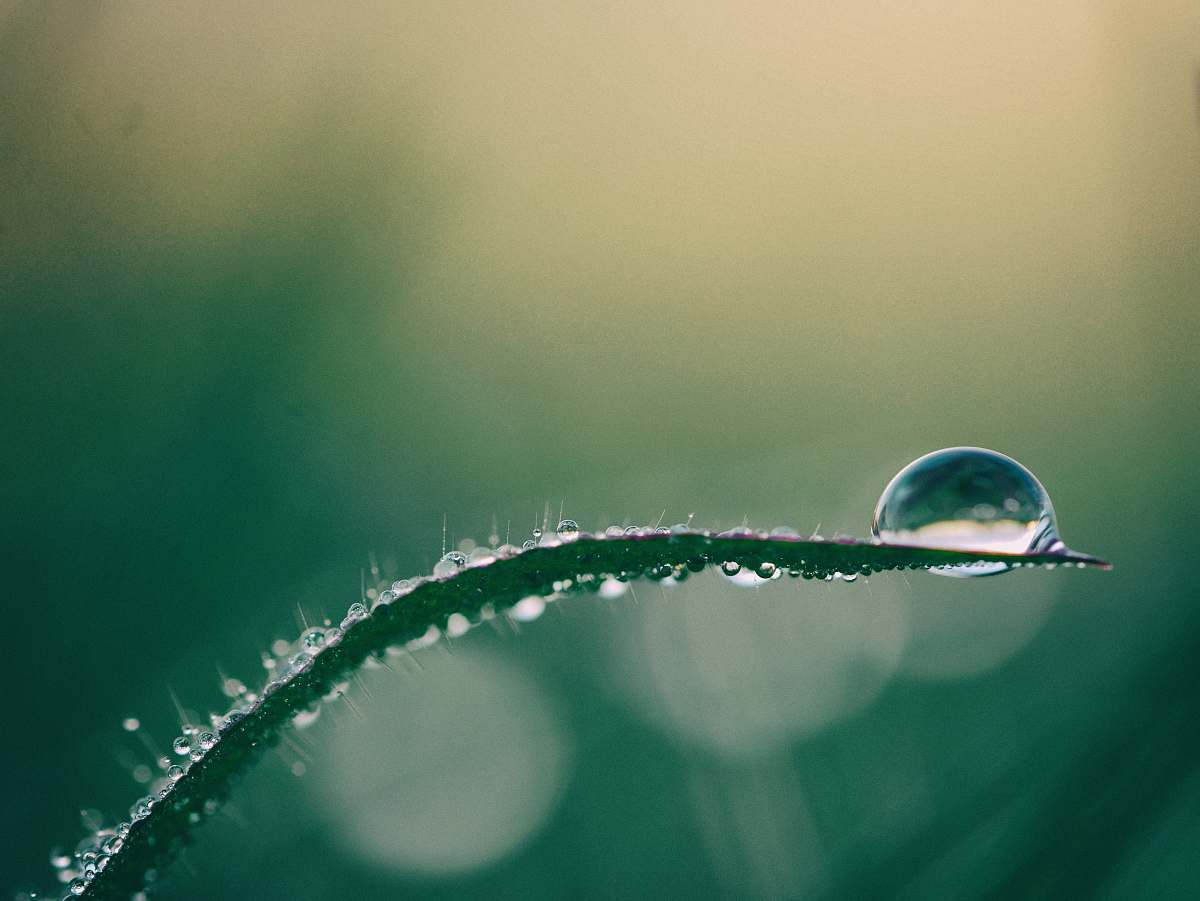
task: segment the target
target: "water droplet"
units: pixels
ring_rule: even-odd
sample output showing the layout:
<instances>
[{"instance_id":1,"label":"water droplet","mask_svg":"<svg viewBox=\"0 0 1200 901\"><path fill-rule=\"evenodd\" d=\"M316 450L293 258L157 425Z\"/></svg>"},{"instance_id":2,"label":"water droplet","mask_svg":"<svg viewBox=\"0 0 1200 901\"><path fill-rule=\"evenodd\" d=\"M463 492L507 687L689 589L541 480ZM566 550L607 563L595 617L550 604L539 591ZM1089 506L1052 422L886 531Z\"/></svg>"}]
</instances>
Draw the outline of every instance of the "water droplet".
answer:
<instances>
[{"instance_id":1,"label":"water droplet","mask_svg":"<svg viewBox=\"0 0 1200 901\"><path fill-rule=\"evenodd\" d=\"M473 568L476 567L488 566L496 560L496 554L488 548L478 547L471 552L468 557L467 565Z\"/></svg>"},{"instance_id":2,"label":"water droplet","mask_svg":"<svg viewBox=\"0 0 1200 901\"><path fill-rule=\"evenodd\" d=\"M460 551L448 551L434 567L433 574L436 578L445 578L454 575L465 566L467 559L466 555Z\"/></svg>"},{"instance_id":3,"label":"water droplet","mask_svg":"<svg viewBox=\"0 0 1200 901\"><path fill-rule=\"evenodd\" d=\"M606 599L613 599L623 596L628 590L628 584L617 579L613 578L607 578L600 585L598 591L600 597Z\"/></svg>"},{"instance_id":4,"label":"water droplet","mask_svg":"<svg viewBox=\"0 0 1200 901\"><path fill-rule=\"evenodd\" d=\"M720 566L721 572L726 576L731 578L737 575L741 570L740 564L735 561L723 561Z\"/></svg>"},{"instance_id":5,"label":"water droplet","mask_svg":"<svg viewBox=\"0 0 1200 901\"><path fill-rule=\"evenodd\" d=\"M775 563L768 561L764 561L759 564L756 570L758 577L765 580L773 578L778 571Z\"/></svg>"},{"instance_id":6,"label":"water droplet","mask_svg":"<svg viewBox=\"0 0 1200 901\"><path fill-rule=\"evenodd\" d=\"M184 755L188 754L191 748L191 744L189 738L185 736L178 736L173 742L172 746L175 753L179 755Z\"/></svg>"},{"instance_id":7,"label":"water droplet","mask_svg":"<svg viewBox=\"0 0 1200 901\"><path fill-rule=\"evenodd\" d=\"M471 624L467 617L460 613L453 613L448 618L445 633L449 638L456 638L465 634L470 630Z\"/></svg>"},{"instance_id":8,"label":"water droplet","mask_svg":"<svg viewBox=\"0 0 1200 901\"><path fill-rule=\"evenodd\" d=\"M437 643L440 637L441 633L437 626L430 625L422 636L408 641L405 646L410 651L414 651L433 646Z\"/></svg>"},{"instance_id":9,"label":"water droplet","mask_svg":"<svg viewBox=\"0 0 1200 901\"><path fill-rule=\"evenodd\" d=\"M134 717L129 717L124 719L122 725L125 731L136 732L140 727L140 721Z\"/></svg>"},{"instance_id":10,"label":"water droplet","mask_svg":"<svg viewBox=\"0 0 1200 901\"><path fill-rule=\"evenodd\" d=\"M316 654L325 643L325 634L323 630L318 628L313 628L304 632L301 637L300 644L304 651L309 654Z\"/></svg>"},{"instance_id":11,"label":"water droplet","mask_svg":"<svg viewBox=\"0 0 1200 901\"><path fill-rule=\"evenodd\" d=\"M320 715L321 709L319 706L313 706L312 708L300 711L292 717L292 721L295 727L299 729L307 728L317 721Z\"/></svg>"},{"instance_id":12,"label":"water droplet","mask_svg":"<svg viewBox=\"0 0 1200 901\"><path fill-rule=\"evenodd\" d=\"M1065 549L1057 533L1054 511L1048 493L1032 473L1015 460L997 452L975 447L958 447L937 451L919 458L900 471L886 487L877 504L872 523L872 534L886 542L937 548L1019 554L1044 552ZM1002 573L1011 568L1009 563L997 562L958 567L938 567L929 571L950 576L978 576Z\"/></svg>"},{"instance_id":13,"label":"water droplet","mask_svg":"<svg viewBox=\"0 0 1200 901\"><path fill-rule=\"evenodd\" d=\"M545 601L537 595L532 595L524 598L512 606L509 611L509 617L519 622L530 622L541 616L545 608Z\"/></svg>"},{"instance_id":14,"label":"water droplet","mask_svg":"<svg viewBox=\"0 0 1200 901\"><path fill-rule=\"evenodd\" d=\"M67 868L72 863L72 857L68 854L60 847L54 847L50 853L50 863L52 867L58 870Z\"/></svg>"},{"instance_id":15,"label":"water droplet","mask_svg":"<svg viewBox=\"0 0 1200 901\"><path fill-rule=\"evenodd\" d=\"M580 531L577 521L568 519L561 520L557 527L557 535L563 541L574 541L579 537Z\"/></svg>"},{"instance_id":16,"label":"water droplet","mask_svg":"<svg viewBox=\"0 0 1200 901\"><path fill-rule=\"evenodd\" d=\"M185 772L182 766L176 764L168 768L167 773L167 777L173 782L181 780Z\"/></svg>"},{"instance_id":17,"label":"water droplet","mask_svg":"<svg viewBox=\"0 0 1200 901\"><path fill-rule=\"evenodd\" d=\"M540 528L535 527L532 532L532 537L535 542L541 538L544 531Z\"/></svg>"},{"instance_id":18,"label":"water droplet","mask_svg":"<svg viewBox=\"0 0 1200 901\"><path fill-rule=\"evenodd\" d=\"M70 883L68 887L70 893L77 896L83 894L87 886L87 882L81 878L75 878Z\"/></svg>"}]
</instances>

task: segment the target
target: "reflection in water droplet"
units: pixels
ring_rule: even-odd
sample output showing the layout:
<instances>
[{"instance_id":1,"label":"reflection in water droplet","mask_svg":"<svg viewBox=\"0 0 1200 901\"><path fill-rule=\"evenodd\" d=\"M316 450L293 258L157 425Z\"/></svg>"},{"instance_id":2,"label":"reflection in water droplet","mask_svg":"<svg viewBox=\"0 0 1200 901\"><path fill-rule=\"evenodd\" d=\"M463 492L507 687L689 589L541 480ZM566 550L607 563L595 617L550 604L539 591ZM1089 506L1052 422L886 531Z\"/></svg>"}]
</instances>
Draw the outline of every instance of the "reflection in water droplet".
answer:
<instances>
[{"instance_id":1,"label":"reflection in water droplet","mask_svg":"<svg viewBox=\"0 0 1200 901\"><path fill-rule=\"evenodd\" d=\"M909 464L892 479L878 501L872 522L872 534L888 543L961 550L989 551L1001 553L1038 553L1063 549L1049 495L1033 474L1015 460L993 451L968 446L935 451ZM1009 563L997 562L958 567L942 567L929 570L938 574L956 576L983 576L1009 571Z\"/></svg>"},{"instance_id":2,"label":"reflection in water droplet","mask_svg":"<svg viewBox=\"0 0 1200 901\"><path fill-rule=\"evenodd\" d=\"M558 537L563 541L573 541L579 537L580 530L577 522L569 519L564 519L558 524L557 531Z\"/></svg>"}]
</instances>

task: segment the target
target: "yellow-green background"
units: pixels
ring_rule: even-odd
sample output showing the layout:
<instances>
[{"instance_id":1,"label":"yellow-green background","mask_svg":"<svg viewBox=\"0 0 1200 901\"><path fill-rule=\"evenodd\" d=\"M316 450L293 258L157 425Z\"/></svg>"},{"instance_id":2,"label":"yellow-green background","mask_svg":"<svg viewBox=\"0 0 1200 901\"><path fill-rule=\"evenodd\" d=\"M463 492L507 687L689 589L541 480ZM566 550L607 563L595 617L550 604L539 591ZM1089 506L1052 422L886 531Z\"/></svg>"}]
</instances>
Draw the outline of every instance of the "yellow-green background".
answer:
<instances>
[{"instance_id":1,"label":"yellow-green background","mask_svg":"<svg viewBox=\"0 0 1200 901\"><path fill-rule=\"evenodd\" d=\"M1200 300L1200 12L1193 2L949 3L90 3L5 0L0 3L0 590L3 606L0 891L49 883L48 848L76 841L81 806L120 815L141 792L129 767L150 760L119 723L136 713L162 745L177 726L168 686L199 714L220 705L216 668L258 682L260 649L298 630L296 608L335 615L356 598L370 552L405 575L427 570L449 537L485 539L493 518L523 539L549 503L593 529L613 522L784 525L864 535L877 491L911 457L952 443L990 446L1023 460L1051 490L1068 543L1115 560L1114 572L1022 573L982 582L881 575L865 586L782 583L754 593L708 579L610 602L570 599L519 632L480 630L368 686L304 733L305 776L289 774L298 751L267 756L161 886L166 898L738 897L1192 897L1200 892L1200 706L1195 578L1197 305ZM515 830L499 851L470 826L486 814Z\"/></svg>"}]
</instances>

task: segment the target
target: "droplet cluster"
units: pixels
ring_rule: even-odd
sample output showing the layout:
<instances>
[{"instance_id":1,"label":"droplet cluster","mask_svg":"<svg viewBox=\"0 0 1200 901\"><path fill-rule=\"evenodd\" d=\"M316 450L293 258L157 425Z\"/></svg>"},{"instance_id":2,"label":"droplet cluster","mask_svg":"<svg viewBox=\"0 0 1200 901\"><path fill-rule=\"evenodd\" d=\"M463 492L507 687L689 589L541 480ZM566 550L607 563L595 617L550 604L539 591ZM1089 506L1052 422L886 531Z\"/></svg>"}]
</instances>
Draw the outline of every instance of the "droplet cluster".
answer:
<instances>
[{"instance_id":1,"label":"droplet cluster","mask_svg":"<svg viewBox=\"0 0 1200 901\"><path fill-rule=\"evenodd\" d=\"M223 741L292 683L359 635L383 636L413 593L428 585L428 597L444 597L454 610L429 605L424 631L355 657L333 658L317 701L298 704L286 717L292 728L308 728L318 720L321 702L348 701L345 677L360 661L366 666L386 666L385 655L405 655L462 636L481 623L503 618L515 628L538 619L550 603L573 593L590 593L605 601L621 598L635 579L647 578L667 587L681 583L712 564L731 585L754 588L783 577L852 583L884 569L928 569L933 564L908 562L880 540L892 537L879 523L919 523L928 511L912 509L911 483L903 480L908 467L889 487L876 514L875 541L803 536L788 527L762 531L743 526L718 533L693 527L690 520L670 526L613 525L597 533L584 532L574 519L560 519L556 528L535 527L527 540L500 543L496 528L487 547L468 542L443 553L430 575L387 581L377 577L339 620L305 625L294 640L279 639L262 653L263 683L256 692L239 679L222 676L220 689L230 703L224 712L210 714L206 726L184 723L154 767L138 765L133 776L150 790L129 807L128 819L107 828L98 813L85 811L84 822L89 834L70 852L54 848L49 860L69 899L85 894L93 881L134 841L160 804L185 813L190 824L216 812L218 800L188 792L189 773L212 755L221 755ZM1029 496L1015 495L1016 501L971 498L970 509L983 515L990 503L994 518L1008 511L1047 526L1041 534L1056 537L1049 501L1031 488ZM520 576L482 582L476 571L530 554L529 565L511 571ZM130 715L121 722L122 729L143 738L141 720ZM251 745L271 742L271 735L249 732ZM140 873L143 886L155 879L154 870ZM573 545L569 553L546 553L567 544ZM1023 565L1013 560L1005 569Z\"/></svg>"}]
</instances>

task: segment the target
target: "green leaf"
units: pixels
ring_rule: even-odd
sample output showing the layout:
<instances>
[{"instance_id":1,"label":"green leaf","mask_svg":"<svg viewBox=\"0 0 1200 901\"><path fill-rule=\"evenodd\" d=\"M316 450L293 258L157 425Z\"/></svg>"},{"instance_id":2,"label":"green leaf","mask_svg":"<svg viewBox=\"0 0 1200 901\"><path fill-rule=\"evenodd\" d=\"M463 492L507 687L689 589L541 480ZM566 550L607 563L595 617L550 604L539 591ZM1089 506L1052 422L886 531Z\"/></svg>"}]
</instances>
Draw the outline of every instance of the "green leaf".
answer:
<instances>
[{"instance_id":1,"label":"green leaf","mask_svg":"<svg viewBox=\"0 0 1200 901\"><path fill-rule=\"evenodd\" d=\"M494 559L468 563L444 578L427 578L383 591L371 610L356 604L340 627L323 634L329 640L310 654L298 649L295 669L267 685L253 701L238 702L213 728L214 742L161 797L145 799L144 814L134 819L114 852L96 857L104 863L81 888L84 898L125 898L145 886L148 872L166 865L180 846L191 840L195 827L214 812L235 779L259 753L277 743L293 717L320 702L370 655L445 628L451 615L460 614L472 622L505 611L524 597L595 591L608 579L682 579L708 565L733 564L755 571L825 579L844 574L853 577L887 570L959 567L998 561L1020 566L1068 565L1109 569L1108 562L1070 551L1025 555L937 549L864 542L848 539L828 541L735 530L718 534L698 530L632 529L611 537L582 534L574 541L550 543L524 550L502 547Z\"/></svg>"}]
</instances>

